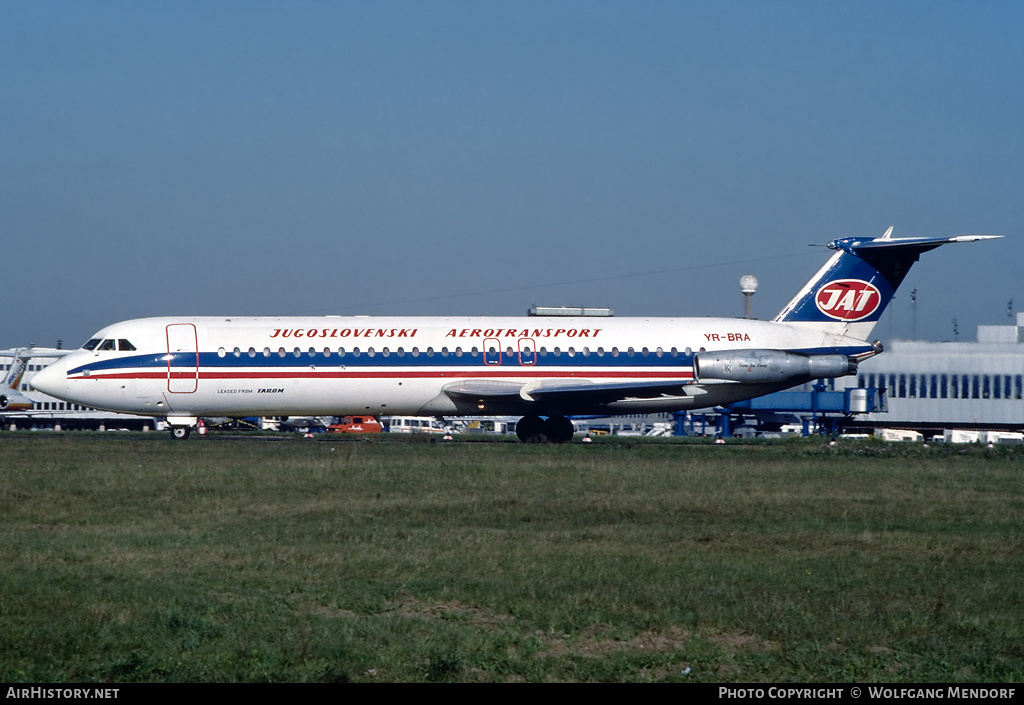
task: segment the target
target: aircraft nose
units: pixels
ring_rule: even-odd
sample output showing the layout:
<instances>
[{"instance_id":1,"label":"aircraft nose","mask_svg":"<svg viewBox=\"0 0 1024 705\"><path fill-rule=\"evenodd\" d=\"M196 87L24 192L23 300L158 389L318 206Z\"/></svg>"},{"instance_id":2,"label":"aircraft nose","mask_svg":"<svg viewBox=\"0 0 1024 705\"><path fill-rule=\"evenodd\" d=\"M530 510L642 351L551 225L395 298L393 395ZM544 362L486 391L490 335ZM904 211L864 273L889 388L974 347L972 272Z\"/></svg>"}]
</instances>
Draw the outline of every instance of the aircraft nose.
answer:
<instances>
[{"instance_id":1,"label":"aircraft nose","mask_svg":"<svg viewBox=\"0 0 1024 705\"><path fill-rule=\"evenodd\" d=\"M30 382L30 386L34 389L45 394L58 398L65 398L67 390L67 365L66 358L62 357L34 375Z\"/></svg>"}]
</instances>

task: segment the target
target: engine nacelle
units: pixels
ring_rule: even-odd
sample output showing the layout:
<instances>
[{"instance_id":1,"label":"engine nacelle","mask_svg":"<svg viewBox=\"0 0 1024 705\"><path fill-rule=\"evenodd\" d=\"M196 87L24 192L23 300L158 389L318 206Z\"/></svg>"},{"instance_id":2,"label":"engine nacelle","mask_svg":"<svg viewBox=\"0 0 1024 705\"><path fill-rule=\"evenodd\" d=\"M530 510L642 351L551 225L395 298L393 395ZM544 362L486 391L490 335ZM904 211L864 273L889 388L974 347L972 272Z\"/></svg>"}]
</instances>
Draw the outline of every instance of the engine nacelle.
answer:
<instances>
[{"instance_id":1,"label":"engine nacelle","mask_svg":"<svg viewBox=\"0 0 1024 705\"><path fill-rule=\"evenodd\" d=\"M831 378L856 373L858 364L856 360L841 354L818 354L810 355L773 350L752 349L744 350L709 351L696 354L694 358L694 374L698 381L710 379L751 383L778 383L793 380L795 384L802 379Z\"/></svg>"},{"instance_id":2,"label":"engine nacelle","mask_svg":"<svg viewBox=\"0 0 1024 705\"><path fill-rule=\"evenodd\" d=\"M23 411L32 409L33 402L29 399L8 389L5 393L0 393L0 411Z\"/></svg>"}]
</instances>

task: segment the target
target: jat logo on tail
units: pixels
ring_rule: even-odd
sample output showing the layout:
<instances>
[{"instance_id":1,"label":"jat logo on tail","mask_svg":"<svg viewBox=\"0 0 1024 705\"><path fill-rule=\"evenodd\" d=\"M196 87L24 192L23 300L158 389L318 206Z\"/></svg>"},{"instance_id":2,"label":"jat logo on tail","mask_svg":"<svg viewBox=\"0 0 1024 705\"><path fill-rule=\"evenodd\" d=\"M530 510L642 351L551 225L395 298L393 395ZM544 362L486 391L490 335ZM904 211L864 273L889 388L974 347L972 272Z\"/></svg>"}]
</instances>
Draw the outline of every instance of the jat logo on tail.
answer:
<instances>
[{"instance_id":1,"label":"jat logo on tail","mask_svg":"<svg viewBox=\"0 0 1024 705\"><path fill-rule=\"evenodd\" d=\"M815 302L819 310L826 315L839 320L852 321L860 320L869 316L877 310L881 302L881 296L879 290L869 282L857 279L843 279L830 282L819 290L815 297Z\"/></svg>"}]
</instances>

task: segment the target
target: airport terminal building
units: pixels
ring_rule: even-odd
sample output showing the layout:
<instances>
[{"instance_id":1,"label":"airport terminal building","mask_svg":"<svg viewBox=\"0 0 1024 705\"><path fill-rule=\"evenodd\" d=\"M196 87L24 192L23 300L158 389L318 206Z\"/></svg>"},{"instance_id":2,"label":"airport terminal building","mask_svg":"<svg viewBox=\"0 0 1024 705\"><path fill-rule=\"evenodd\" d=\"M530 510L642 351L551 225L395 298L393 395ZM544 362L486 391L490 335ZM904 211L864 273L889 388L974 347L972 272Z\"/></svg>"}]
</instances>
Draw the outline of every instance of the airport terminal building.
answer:
<instances>
[{"instance_id":1,"label":"airport terminal building","mask_svg":"<svg viewBox=\"0 0 1024 705\"><path fill-rule=\"evenodd\" d=\"M856 425L912 428L933 433L948 428L970 428L996 430L1024 430L1024 313L1016 314L1016 325L978 326L977 342L930 342L897 340L890 343L883 354L862 363L856 376L836 379L836 389L853 387L885 389L888 411L881 413L870 413L856 418Z\"/></svg>"}]
</instances>

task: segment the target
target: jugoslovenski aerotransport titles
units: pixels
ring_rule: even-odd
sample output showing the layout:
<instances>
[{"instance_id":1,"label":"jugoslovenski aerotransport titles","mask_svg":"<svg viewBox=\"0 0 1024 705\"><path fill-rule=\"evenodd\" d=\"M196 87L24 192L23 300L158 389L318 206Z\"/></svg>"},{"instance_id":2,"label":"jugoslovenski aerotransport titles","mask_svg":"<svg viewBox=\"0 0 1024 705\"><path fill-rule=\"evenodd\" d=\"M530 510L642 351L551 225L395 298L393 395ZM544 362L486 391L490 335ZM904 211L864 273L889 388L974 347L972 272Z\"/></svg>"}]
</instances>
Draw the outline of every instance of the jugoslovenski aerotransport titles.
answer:
<instances>
[{"instance_id":1,"label":"jugoslovenski aerotransport titles","mask_svg":"<svg viewBox=\"0 0 1024 705\"><path fill-rule=\"evenodd\" d=\"M751 398L814 380L855 374L859 362L881 352L881 344L866 339L919 254L945 244L990 239L1000 236L892 238L892 227L880 238L844 238L828 244L835 253L772 321L715 318L562 318L422 317L168 317L131 320L111 325L33 377L32 387L54 397L100 409L166 418L175 437L183 439L202 416L413 415L521 415L516 434L523 440L570 441L574 430L568 415L622 414L701 409Z\"/></svg>"}]
</instances>

